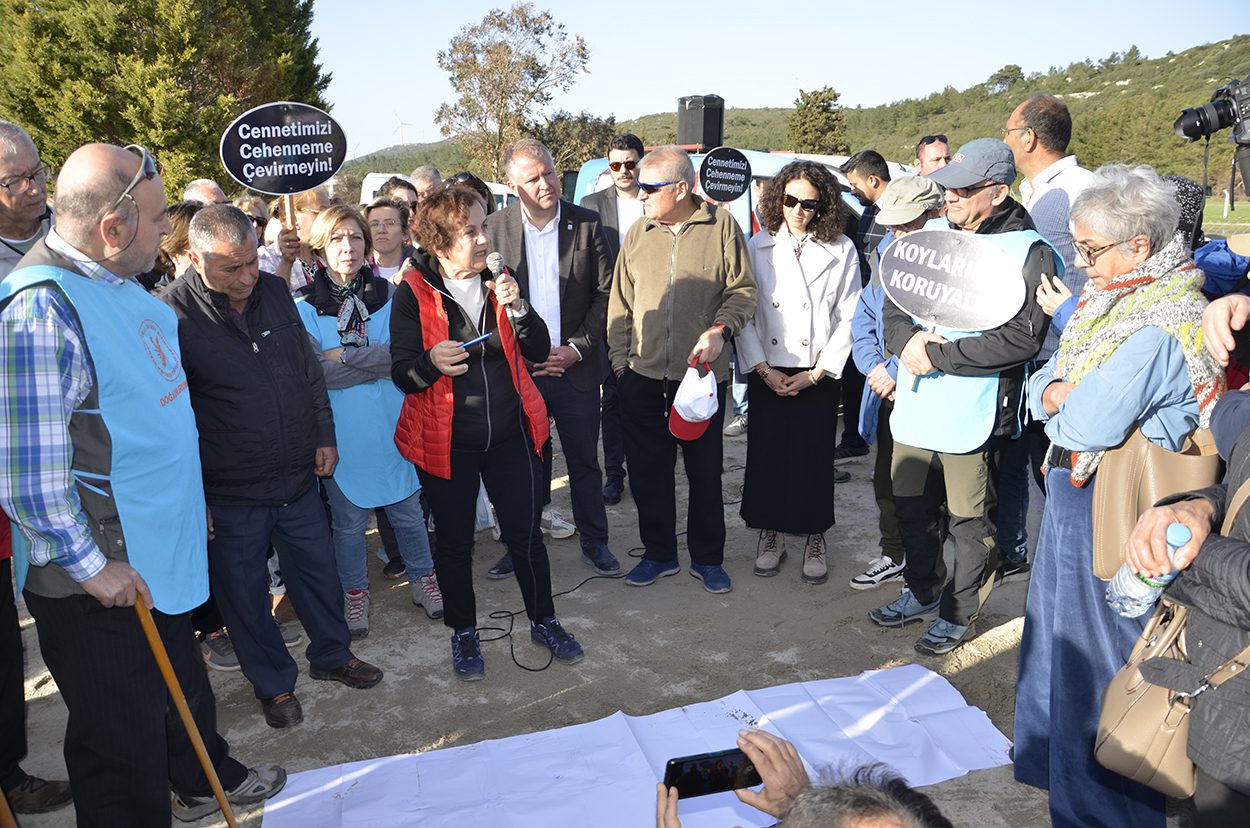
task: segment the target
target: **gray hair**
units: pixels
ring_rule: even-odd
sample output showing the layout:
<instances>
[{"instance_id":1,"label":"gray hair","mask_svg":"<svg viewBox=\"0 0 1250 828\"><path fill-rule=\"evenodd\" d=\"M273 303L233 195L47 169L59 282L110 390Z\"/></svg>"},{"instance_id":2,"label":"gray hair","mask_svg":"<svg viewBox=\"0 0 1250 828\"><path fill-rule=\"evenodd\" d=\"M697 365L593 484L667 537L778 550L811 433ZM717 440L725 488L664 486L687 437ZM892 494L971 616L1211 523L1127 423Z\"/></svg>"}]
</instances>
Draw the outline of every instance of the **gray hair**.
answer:
<instances>
[{"instance_id":1,"label":"gray hair","mask_svg":"<svg viewBox=\"0 0 1250 828\"><path fill-rule=\"evenodd\" d=\"M859 767L852 771L835 771L826 779L800 793L795 799L784 821L785 828L856 828L870 819L874 825L887 818L904 828L953 828L952 824L940 811L928 796L909 787L897 773L887 766L878 763Z\"/></svg>"},{"instance_id":2,"label":"gray hair","mask_svg":"<svg viewBox=\"0 0 1250 828\"><path fill-rule=\"evenodd\" d=\"M641 160L640 165L656 171L663 180L672 181L685 181L692 193L696 183L694 168L688 153L680 147L673 145L666 145L654 149Z\"/></svg>"},{"instance_id":3,"label":"gray hair","mask_svg":"<svg viewBox=\"0 0 1250 828\"><path fill-rule=\"evenodd\" d=\"M437 185L442 183L442 178L438 169L432 165L423 165L414 169L408 178L414 183L423 183L432 186Z\"/></svg>"},{"instance_id":4,"label":"gray hair","mask_svg":"<svg viewBox=\"0 0 1250 828\"><path fill-rule=\"evenodd\" d=\"M1149 241L1151 254L1156 253L1169 243L1176 232L1181 209L1175 198L1173 189L1166 184L1150 166L1129 167L1121 164L1108 164L1096 170L1090 184L1077 198L1071 208L1070 217L1073 224L1081 223L1096 234L1116 243L1125 251L1123 243L1139 235L1145 235Z\"/></svg>"},{"instance_id":5,"label":"gray hair","mask_svg":"<svg viewBox=\"0 0 1250 828\"><path fill-rule=\"evenodd\" d=\"M18 150L24 146L28 146L37 150L33 141L23 128L12 122L0 119L0 156L10 157L17 154Z\"/></svg>"},{"instance_id":6,"label":"gray hair","mask_svg":"<svg viewBox=\"0 0 1250 828\"><path fill-rule=\"evenodd\" d=\"M196 192L202 188L214 188L220 191L224 194L224 191L215 180L204 178L199 178L188 183L184 189L183 196L183 200L195 200Z\"/></svg>"},{"instance_id":7,"label":"gray hair","mask_svg":"<svg viewBox=\"0 0 1250 828\"><path fill-rule=\"evenodd\" d=\"M510 178L513 164L517 156L531 159L540 163L545 162L554 166L554 160L548 148L538 140L531 138L522 138L510 146L506 151L503 158L503 169Z\"/></svg>"},{"instance_id":8,"label":"gray hair","mask_svg":"<svg viewBox=\"0 0 1250 828\"><path fill-rule=\"evenodd\" d=\"M188 241L190 249L201 255L211 252L212 248L222 244L232 247L241 247L245 245L258 246L254 226L250 218L235 206L227 203L210 205L204 207L195 214L190 223L188 231Z\"/></svg>"}]
</instances>

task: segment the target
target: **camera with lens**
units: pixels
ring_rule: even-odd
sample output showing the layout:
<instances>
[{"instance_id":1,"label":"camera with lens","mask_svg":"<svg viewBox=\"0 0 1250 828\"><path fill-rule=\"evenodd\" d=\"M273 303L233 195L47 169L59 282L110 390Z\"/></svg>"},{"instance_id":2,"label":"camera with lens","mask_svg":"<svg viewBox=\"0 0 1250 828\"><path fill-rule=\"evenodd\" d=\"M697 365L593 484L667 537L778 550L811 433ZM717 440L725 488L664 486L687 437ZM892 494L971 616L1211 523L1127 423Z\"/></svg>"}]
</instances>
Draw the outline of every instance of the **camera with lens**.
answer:
<instances>
[{"instance_id":1,"label":"camera with lens","mask_svg":"<svg viewBox=\"0 0 1250 828\"><path fill-rule=\"evenodd\" d=\"M1212 134L1228 127L1234 128L1230 139L1237 145L1234 162L1241 170L1245 190L1250 196L1250 75L1243 81L1234 80L1216 90L1209 101L1199 106L1184 109L1173 125L1176 134L1191 141L1204 137L1209 139Z\"/></svg>"}]
</instances>

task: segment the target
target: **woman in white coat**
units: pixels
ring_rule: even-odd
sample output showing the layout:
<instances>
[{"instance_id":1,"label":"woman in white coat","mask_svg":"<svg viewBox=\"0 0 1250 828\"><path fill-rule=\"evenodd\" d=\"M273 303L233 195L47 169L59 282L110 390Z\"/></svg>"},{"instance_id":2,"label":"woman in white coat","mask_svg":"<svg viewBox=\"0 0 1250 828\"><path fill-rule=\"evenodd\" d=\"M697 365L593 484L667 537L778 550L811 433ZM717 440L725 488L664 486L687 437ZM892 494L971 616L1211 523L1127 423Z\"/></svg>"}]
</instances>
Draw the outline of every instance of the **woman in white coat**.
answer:
<instances>
[{"instance_id":1,"label":"woman in white coat","mask_svg":"<svg viewBox=\"0 0 1250 828\"><path fill-rule=\"evenodd\" d=\"M749 527L761 530L754 573L762 578L776 575L786 555L784 534L805 536L802 580L817 585L827 580L824 533L834 522L834 452L839 380L851 349L851 321L861 289L858 257L852 242L842 233L851 213L841 197L842 188L825 166L801 160L786 166L766 186L760 208L763 230L751 238L749 247L758 289L758 308L735 342L743 365L750 368L747 391L751 402L743 499L740 514Z\"/></svg>"}]
</instances>

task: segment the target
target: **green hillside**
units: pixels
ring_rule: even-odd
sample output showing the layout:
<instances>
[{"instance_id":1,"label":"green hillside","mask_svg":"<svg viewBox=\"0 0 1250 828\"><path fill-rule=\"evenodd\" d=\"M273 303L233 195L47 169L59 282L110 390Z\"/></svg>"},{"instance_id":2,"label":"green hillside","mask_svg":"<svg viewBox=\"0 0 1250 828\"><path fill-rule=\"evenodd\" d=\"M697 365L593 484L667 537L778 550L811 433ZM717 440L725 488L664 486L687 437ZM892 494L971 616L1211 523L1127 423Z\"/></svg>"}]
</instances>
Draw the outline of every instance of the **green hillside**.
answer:
<instances>
[{"instance_id":1,"label":"green hillside","mask_svg":"<svg viewBox=\"0 0 1250 828\"><path fill-rule=\"evenodd\" d=\"M1191 144L1173 134L1172 123L1183 108L1205 103L1216 87L1250 74L1250 34L1235 38L1148 60L1131 43L1106 58L1038 71L1030 66L1014 83L980 84L961 91L948 87L921 99L909 99L873 107L846 109L848 141L853 149L876 148L892 161L910 162L915 141L926 133L946 133L955 146L977 137L998 136L1014 106L1034 91L1061 95L1074 114L1073 150L1088 168L1114 161L1151 164L1163 174L1179 174L1201 181L1203 143ZM788 150L787 122L791 108L730 109L725 114L725 143L746 149ZM394 147L350 162L344 170L359 175L372 170L410 170L419 163L435 163L442 169L460 169L463 159L454 140L431 144ZM623 131L634 131L649 145L675 141L676 111L650 115L618 124ZM1233 147L1227 129L1218 132L1211 143L1211 183L1217 193L1228 185ZM839 88L838 78L825 78L817 82ZM732 102L732 90L714 90Z\"/></svg>"}]
</instances>

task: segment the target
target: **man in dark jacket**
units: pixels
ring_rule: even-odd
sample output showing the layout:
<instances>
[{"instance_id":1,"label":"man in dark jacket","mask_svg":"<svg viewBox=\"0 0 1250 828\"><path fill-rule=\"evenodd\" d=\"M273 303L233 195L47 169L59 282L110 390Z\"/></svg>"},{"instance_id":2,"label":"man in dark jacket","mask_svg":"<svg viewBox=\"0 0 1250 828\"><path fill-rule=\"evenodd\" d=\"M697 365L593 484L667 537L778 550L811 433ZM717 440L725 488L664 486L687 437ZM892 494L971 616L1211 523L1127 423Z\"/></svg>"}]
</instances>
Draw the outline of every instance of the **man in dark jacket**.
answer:
<instances>
[{"instance_id":1,"label":"man in dark jacket","mask_svg":"<svg viewBox=\"0 0 1250 828\"><path fill-rule=\"evenodd\" d=\"M901 626L938 610L939 616L915 646L922 653L937 655L949 652L966 640L970 629L992 588L998 557L994 522L999 456L1006 441L1018 432L1024 364L1038 353L1050 323L1034 296L1043 274L1057 274L1055 252L1036 232L1027 211L1008 194L1016 173L1010 148L997 139L978 139L962 147L950 164L931 173L929 178L945 188L949 229L997 237L998 244L1017 251L1022 258L1019 273L1004 273L1004 278L1023 278L1025 302L1012 319L996 328L952 341L923 329L912 316L890 301L884 309L886 351L897 354L910 375L931 383L926 375L982 378L997 376L997 392L985 395L987 427L984 442L972 451L946 452L942 433L908 435L899 425L905 395L913 390L901 374L893 422L896 442L891 475L898 519L907 561L904 576L908 587L899 598L869 614L874 621L885 626ZM955 540L954 572L946 587L939 514L944 499L949 513L949 532ZM930 482L930 468L940 466L946 495Z\"/></svg>"},{"instance_id":2,"label":"man in dark jacket","mask_svg":"<svg viewBox=\"0 0 1250 828\"><path fill-rule=\"evenodd\" d=\"M351 655L330 531L315 477L331 475L337 460L333 422L323 373L284 281L258 269L256 236L249 218L231 205L213 205L198 212L189 228L192 268L162 295L179 318L179 337L199 433L206 497L211 513L209 552L212 591L232 639L242 670L254 687L268 725L282 728L302 722L302 709L293 692L298 670L269 611L266 561L271 535L277 549L285 583L311 642L307 652L313 679L337 680L359 690L377 685L383 672Z\"/></svg>"}]
</instances>

